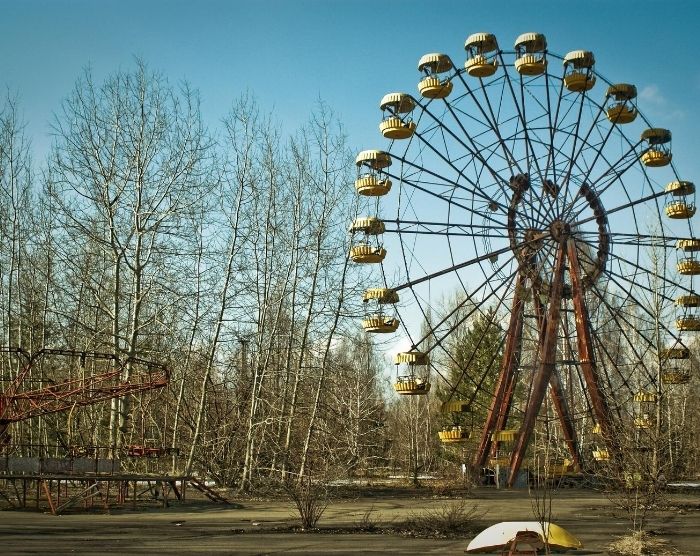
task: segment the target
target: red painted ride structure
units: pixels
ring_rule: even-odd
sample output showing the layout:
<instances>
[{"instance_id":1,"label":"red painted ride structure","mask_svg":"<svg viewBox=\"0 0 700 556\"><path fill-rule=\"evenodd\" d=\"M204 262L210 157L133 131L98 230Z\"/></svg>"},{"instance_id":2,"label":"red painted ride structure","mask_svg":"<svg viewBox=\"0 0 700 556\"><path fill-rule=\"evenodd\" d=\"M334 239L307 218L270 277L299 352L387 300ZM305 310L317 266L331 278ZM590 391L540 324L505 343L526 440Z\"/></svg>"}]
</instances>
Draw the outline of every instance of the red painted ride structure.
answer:
<instances>
[{"instance_id":1,"label":"red painted ride structure","mask_svg":"<svg viewBox=\"0 0 700 556\"><path fill-rule=\"evenodd\" d=\"M134 357L122 359L112 354L97 352L45 348L31 354L18 347L1 347L0 353L9 354L12 361L16 362L14 377L10 377L0 396L0 446L8 445L10 438L8 428L10 424L40 416L64 411L166 386L169 379L169 370L161 364ZM41 383L38 389L26 389L25 384ZM49 377L45 367L51 367L51 375L66 377L58 379ZM103 363L110 370L98 370L99 362ZM40 368L42 376L37 377L33 374Z\"/></svg>"}]
</instances>

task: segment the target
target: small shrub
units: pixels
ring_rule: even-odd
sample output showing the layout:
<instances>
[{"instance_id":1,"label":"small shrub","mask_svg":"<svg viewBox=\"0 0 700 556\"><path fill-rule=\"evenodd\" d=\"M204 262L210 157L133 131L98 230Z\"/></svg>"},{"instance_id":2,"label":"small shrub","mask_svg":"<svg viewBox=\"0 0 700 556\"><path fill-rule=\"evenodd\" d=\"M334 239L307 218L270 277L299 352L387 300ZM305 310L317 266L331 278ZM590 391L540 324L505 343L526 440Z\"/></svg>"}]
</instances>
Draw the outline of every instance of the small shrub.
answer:
<instances>
[{"instance_id":1,"label":"small shrub","mask_svg":"<svg viewBox=\"0 0 700 556\"><path fill-rule=\"evenodd\" d=\"M412 513L397 527L404 533L417 536L442 537L461 537L475 530L475 521L483 517L487 512L480 509L477 504L467 505L466 500L457 500L442 505L438 507L425 510L419 513Z\"/></svg>"},{"instance_id":2,"label":"small shrub","mask_svg":"<svg viewBox=\"0 0 700 556\"><path fill-rule=\"evenodd\" d=\"M370 532L378 530L379 514L375 514L376 511L373 505L362 514L362 516L354 524L357 530L366 532Z\"/></svg>"},{"instance_id":3,"label":"small shrub","mask_svg":"<svg viewBox=\"0 0 700 556\"><path fill-rule=\"evenodd\" d=\"M326 491L312 481L311 477L302 477L298 482L288 481L285 484L285 490L290 498L294 503L300 518L302 530L314 529L328 506L328 496Z\"/></svg>"}]
</instances>

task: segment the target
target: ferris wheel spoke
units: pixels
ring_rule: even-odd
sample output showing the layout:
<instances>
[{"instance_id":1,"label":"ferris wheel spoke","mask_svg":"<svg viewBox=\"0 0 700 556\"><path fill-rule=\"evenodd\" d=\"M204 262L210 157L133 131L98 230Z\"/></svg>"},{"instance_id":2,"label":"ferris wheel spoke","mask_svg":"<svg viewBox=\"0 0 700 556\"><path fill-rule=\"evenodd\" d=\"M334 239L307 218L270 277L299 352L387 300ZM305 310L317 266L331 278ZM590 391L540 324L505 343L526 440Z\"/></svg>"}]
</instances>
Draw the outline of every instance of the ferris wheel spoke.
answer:
<instances>
[{"instance_id":1,"label":"ferris wheel spoke","mask_svg":"<svg viewBox=\"0 0 700 556\"><path fill-rule=\"evenodd\" d=\"M447 222L433 222L413 220L397 219L393 220L383 219L382 221L386 224L396 225L396 228L385 227L384 233L434 235L465 237L472 237L502 239L507 238L507 227L501 227L502 233L497 233L500 227L489 225L464 224Z\"/></svg>"},{"instance_id":2,"label":"ferris wheel spoke","mask_svg":"<svg viewBox=\"0 0 700 556\"><path fill-rule=\"evenodd\" d=\"M646 306L648 305L639 301L631 292L631 288L629 286L625 286L625 282L655 295L659 296L663 299L671 302L675 302L675 300L659 292L658 288L656 289L643 286L640 282L633 282L610 271L609 270L606 274L612 282L626 292L627 297L652 320L656 320L659 319L659 326L672 337L676 337L673 331L664 325L660 319L660 315L656 315Z\"/></svg>"},{"instance_id":3,"label":"ferris wheel spoke","mask_svg":"<svg viewBox=\"0 0 700 556\"><path fill-rule=\"evenodd\" d=\"M470 136L467 130L459 119L451 105L446 103L448 111L450 112L462 131L470 140L475 150L479 154L478 159L482 162L482 167L490 173L493 177L497 177L500 182L501 191L503 196L507 196L503 184L505 183L505 179L499 174L497 169L493 168L481 154L485 150L480 148ZM538 213L540 216L544 216L538 205L532 204L529 200L524 199L525 203L528 204L533 211ZM488 145L489 152L493 154L493 145ZM499 137L498 145L504 144ZM506 147L506 152L505 156L508 157L509 155ZM505 158L506 162L508 162L508 158Z\"/></svg>"},{"instance_id":4,"label":"ferris wheel spoke","mask_svg":"<svg viewBox=\"0 0 700 556\"><path fill-rule=\"evenodd\" d=\"M663 236L656 234L626 233L620 232L608 232L608 236L615 245L625 245L632 246L641 245L666 249L675 248L676 243L679 241L693 239L686 236ZM575 235L598 235L597 231L578 230ZM649 243L642 242L650 239Z\"/></svg>"},{"instance_id":5,"label":"ferris wheel spoke","mask_svg":"<svg viewBox=\"0 0 700 556\"><path fill-rule=\"evenodd\" d=\"M509 148L505 139L501 134L497 116L493 109L493 106L487 93L483 80L480 80L480 89L486 103L490 115L486 115L476 95L464 79L460 74L462 81L469 93L471 97L487 120L493 132L497 138L503 152L504 157L508 163L510 168L515 166L519 174L525 173L518 160L514 155L513 151Z\"/></svg>"},{"instance_id":6,"label":"ferris wheel spoke","mask_svg":"<svg viewBox=\"0 0 700 556\"><path fill-rule=\"evenodd\" d=\"M473 101L488 124L491 130L495 135L503 153L503 158L511 169L514 164L519 174L525 173L513 153L509 148L500 131L496 114L494 113L493 106L487 93L485 87L483 80L480 80L480 89L482 93L488 109L488 114L484 109L481 103L472 89L464 77L464 71L458 71L458 75L465 89Z\"/></svg>"},{"instance_id":7,"label":"ferris wheel spoke","mask_svg":"<svg viewBox=\"0 0 700 556\"><path fill-rule=\"evenodd\" d=\"M597 195L600 199L603 195L612 185L621 180L622 176L631 169L637 166L638 160L636 154L628 161L629 154L634 154L634 150L630 150L613 164L609 166L605 172L588 184L590 188L597 191ZM570 218L575 218L580 214L580 210L576 212L573 207L576 201L580 198L581 190L578 193L574 198L571 204L567 205L563 212L563 217ZM617 165L626 162L626 165L620 169L615 168ZM662 191L659 196L666 194ZM643 201L639 200L636 204ZM626 188L624 192L628 193ZM647 197L644 201L649 200ZM601 183L603 184L600 188Z\"/></svg>"},{"instance_id":8,"label":"ferris wheel spoke","mask_svg":"<svg viewBox=\"0 0 700 556\"><path fill-rule=\"evenodd\" d=\"M471 146L462 141L457 135L444 125L444 123L432 113L426 105L422 105L424 113L431 117L441 127L470 154L473 160L479 161L484 169L489 172L494 182L500 189L501 196L506 197L506 192L507 182L496 170L482 154L484 150L482 146L476 144L474 140L450 104L445 101L445 105L460 130L471 144ZM416 132L415 135L425 142L428 147L432 147L429 142L425 139L423 134ZM488 151L491 155L495 152L492 145L488 145ZM530 205L533 210L540 212L539 208L535 205ZM478 185L474 182L470 181L471 186L478 188ZM458 169L453 165L455 171L462 175ZM485 195L487 195L483 190L479 190Z\"/></svg>"},{"instance_id":9,"label":"ferris wheel spoke","mask_svg":"<svg viewBox=\"0 0 700 556\"><path fill-rule=\"evenodd\" d=\"M525 107L524 96L523 79L520 75L519 86L521 97L519 102L509 72L504 72L507 84L512 97L513 103L517 111L517 114L524 134L526 158L527 162L527 173L529 173L531 158L534 164L541 183L545 183L545 179L537 158L534 155L534 150L528 132L528 123L524 113ZM502 52L499 52L500 63L505 67L505 61Z\"/></svg>"},{"instance_id":10,"label":"ferris wheel spoke","mask_svg":"<svg viewBox=\"0 0 700 556\"><path fill-rule=\"evenodd\" d=\"M478 381L473 381L473 386L472 391L467 402L469 406L473 405L479 394L485 392L484 384L487 378L492 374L493 366L499 359L498 355L503 348L507 340L507 336L503 335L487 366L482 373ZM461 373L454 385L450 385L450 392L447 399L452 398L461 382L468 375L467 371L476 354L477 347L472 353L471 357L465 364L461 366ZM482 340L485 336L487 332L484 332L476 345L480 345ZM480 404L484 409L488 409L488 404ZM490 321L489 325L494 324Z\"/></svg>"},{"instance_id":11,"label":"ferris wheel spoke","mask_svg":"<svg viewBox=\"0 0 700 556\"><path fill-rule=\"evenodd\" d=\"M577 153L577 148L579 141L579 135L584 105L584 100L587 94L583 93L579 95L580 100L577 118L573 135L573 140L569 162L565 177L563 181L565 186L565 197L571 193L569 186L571 175L580 157L582 152L588 143L589 136L596 127L596 123L597 119L602 112L602 106L599 107L599 111L584 138L580 140L580 147ZM592 164L586 168L586 174L590 174L596 161L603 151L602 146L596 150L596 156ZM576 192L576 196L580 193L580 189Z\"/></svg>"},{"instance_id":12,"label":"ferris wheel spoke","mask_svg":"<svg viewBox=\"0 0 700 556\"><path fill-rule=\"evenodd\" d=\"M564 83L560 84L560 91L557 97L556 107L553 120L552 118L550 84L550 76L549 72L545 72L545 86L547 103L547 107L549 134L549 143L546 167L548 172L551 167L553 180L554 184L558 182L556 167L554 163L554 154L555 150L554 143L555 131L558 127L558 122L562 99L561 88ZM557 213L559 211L559 199L557 195L556 204Z\"/></svg>"},{"instance_id":13,"label":"ferris wheel spoke","mask_svg":"<svg viewBox=\"0 0 700 556\"><path fill-rule=\"evenodd\" d=\"M575 164L577 159L575 155L577 144L579 140L579 133L584 103L583 102L585 95L579 95L580 99L577 117L576 117L574 130L572 134L573 138L571 149L571 154L567 158L568 162L563 182L565 185L565 198L569 191L568 184ZM563 80L562 82L562 86L560 90L560 95L563 90Z\"/></svg>"},{"instance_id":14,"label":"ferris wheel spoke","mask_svg":"<svg viewBox=\"0 0 700 556\"><path fill-rule=\"evenodd\" d=\"M609 139L613 134L615 127L610 125L601 143L596 144L591 150L594 154L593 160L587 166L586 171L586 175L590 174L596 166L598 160L603 154ZM598 128L598 119L604 112L603 105L599 105L599 109L586 135L581 144L581 149L572 157L572 165L578 161L589 145L589 138L593 131ZM580 197L581 192L580 189L574 194L574 197L569 204L571 207ZM568 179L566 182L568 190Z\"/></svg>"},{"instance_id":15,"label":"ferris wheel spoke","mask_svg":"<svg viewBox=\"0 0 700 556\"><path fill-rule=\"evenodd\" d=\"M596 335L594 340L596 348L596 352L603 355L608 359L609 365L613 372L616 379L621 381L622 386L615 387L613 384L613 376L608 372L603 373L609 400L613 402L618 419L622 419L621 409L625 400L613 395L620 389L624 387L628 395L627 399L631 398L634 393L634 388L630 383L628 378L622 371L622 366L620 363L619 358L610 353L609 348L600 336ZM618 400L616 404L614 400Z\"/></svg>"},{"instance_id":16,"label":"ferris wheel spoke","mask_svg":"<svg viewBox=\"0 0 700 556\"><path fill-rule=\"evenodd\" d=\"M477 211L465 204L460 203L451 198L445 197L436 192L432 191L420 184L403 176L398 176L387 171L387 176L399 180L403 183L415 189L440 200L455 206L468 212L476 214L493 223L499 227L505 227L504 223L497 220L487 213L483 212ZM456 182L452 182L432 172L428 172L435 178L442 179L454 188L460 187Z\"/></svg>"},{"instance_id":17,"label":"ferris wheel spoke","mask_svg":"<svg viewBox=\"0 0 700 556\"><path fill-rule=\"evenodd\" d=\"M460 237L472 237L485 238L502 239L506 236L495 234L489 234L481 232L452 231L446 230L434 230L402 229L394 229L386 228L385 233L409 234L439 236Z\"/></svg>"},{"instance_id":18,"label":"ferris wheel spoke","mask_svg":"<svg viewBox=\"0 0 700 556\"><path fill-rule=\"evenodd\" d=\"M393 287L394 290L399 291L406 288L412 287L424 282L444 275L451 272L465 268L469 266L483 262L497 256L511 252L511 246L507 246L473 258L463 262L455 264L435 272ZM522 242L516 245L518 248L533 244L541 239L539 236L538 238ZM507 261L499 268L503 268L515 257L512 254ZM541 237L547 237L549 234L545 234Z\"/></svg>"},{"instance_id":19,"label":"ferris wheel spoke","mask_svg":"<svg viewBox=\"0 0 700 556\"><path fill-rule=\"evenodd\" d=\"M431 327L431 332L423 338L416 342L412 342L413 349L417 348L422 342L427 340L432 335L436 342L425 352L427 353L439 346L442 351L456 366L460 366L459 363L451 352L442 345L449 333L440 338L434 333L435 327ZM496 295L492 288L492 292L479 302L469 314L468 316L460 320L458 324L453 327L452 330L461 324L475 312L493 296ZM485 377L488 373L488 368L479 382L475 381L469 374L465 375L474 386L478 389L485 379ZM441 372L433 367L437 374L450 386L452 386L450 380L444 376ZM422 306L418 305L423 316L425 322L430 322L429 316L427 315ZM496 314L498 309L504 301L502 296L491 318ZM509 279L510 281L517 274L517 270ZM486 410L487 406L482 404L477 404ZM485 281L479 289L483 288L488 283ZM465 304L468 299L464 299L461 304ZM485 313L481 312L482 316Z\"/></svg>"},{"instance_id":20,"label":"ferris wheel spoke","mask_svg":"<svg viewBox=\"0 0 700 556\"><path fill-rule=\"evenodd\" d=\"M611 209L606 209L606 215L608 215L628 209L632 208L668 194L663 190L637 199ZM581 220L576 221L571 224L572 227L579 226L595 220L595 215Z\"/></svg>"},{"instance_id":21,"label":"ferris wheel spoke","mask_svg":"<svg viewBox=\"0 0 700 556\"><path fill-rule=\"evenodd\" d=\"M648 368L644 360L644 356L638 350L639 342L629 337L627 333L627 329L636 331L635 338L641 338L651 350L655 349L655 342L645 336L636 324L636 326L625 317L624 313L617 308L612 308L604 295L595 284L591 291L607 309L613 319L616 323L635 359L634 359L646 372L648 378L653 382L655 377ZM637 305L643 308L643 306Z\"/></svg>"},{"instance_id":22,"label":"ferris wheel spoke","mask_svg":"<svg viewBox=\"0 0 700 556\"><path fill-rule=\"evenodd\" d=\"M438 118L424 105L417 101L416 102L430 118L433 119L443 132L446 132L468 152L473 158L477 158L491 174L497 185L499 185L502 194L506 194L503 188L503 179L488 165L486 160L479 154L478 150L473 149L461 140L457 135L444 125L442 121ZM473 189L472 193L478 193L486 202L495 201L490 195L481 189L477 183L464 175L464 172L456 167L453 160L445 156L426 138L424 133L416 131L414 134L424 145L444 162L450 166L460 178L465 179Z\"/></svg>"},{"instance_id":23,"label":"ferris wheel spoke","mask_svg":"<svg viewBox=\"0 0 700 556\"><path fill-rule=\"evenodd\" d=\"M640 282L630 280L625 276L610 269L606 271L611 277L614 277L618 280L622 280L632 285L645 291L645 292L660 296L662 299L671 303L675 303L675 299L664 294L659 292L659 290L644 285Z\"/></svg>"},{"instance_id":24,"label":"ferris wheel spoke","mask_svg":"<svg viewBox=\"0 0 700 556\"><path fill-rule=\"evenodd\" d=\"M468 360L462 364L457 364L461 371L459 376L454 384L450 385L450 391L448 395L448 399L452 399L460 383L467 377L471 378L471 375L467 374L467 370L471 368L474 359L479 348L489 332L489 327L496 326L495 319L498 314L498 308L503 303L502 299L497 308L491 311L488 323L484 328ZM500 360L501 353L506 343L508 338L506 334L502 334L498 345L493 352L488 364L481 374L479 378L478 382L472 379L473 385L472 391L467 402L470 406L475 401L479 394L485 391L484 384L488 376L491 375L494 364ZM483 404L487 410L487 404Z\"/></svg>"},{"instance_id":25,"label":"ferris wheel spoke","mask_svg":"<svg viewBox=\"0 0 700 556\"><path fill-rule=\"evenodd\" d=\"M639 162L638 154L636 153L636 149L639 145L639 143L630 146L629 150L611 164L608 164L608 168L596 178L590 182L590 186L596 188L598 195L601 196L630 169L638 166ZM602 148L597 151L602 153ZM603 184L602 187L598 187L599 184Z\"/></svg>"},{"instance_id":26,"label":"ferris wheel spoke","mask_svg":"<svg viewBox=\"0 0 700 556\"><path fill-rule=\"evenodd\" d=\"M553 261L558 248L559 247L552 242L543 242L542 246L538 251L538 253L532 258L536 261L535 264L534 275L547 278L548 279L554 271Z\"/></svg>"},{"instance_id":27,"label":"ferris wheel spoke","mask_svg":"<svg viewBox=\"0 0 700 556\"><path fill-rule=\"evenodd\" d=\"M389 223L398 225L415 226L424 226L428 227L432 226L439 227L455 227L467 229L490 230L507 230L507 226L495 226L491 224L478 225L476 224L462 224L451 222L444 222L420 220L414 220L402 219L396 218L398 219L381 219L385 223Z\"/></svg>"},{"instance_id":28,"label":"ferris wheel spoke","mask_svg":"<svg viewBox=\"0 0 700 556\"><path fill-rule=\"evenodd\" d=\"M484 193L480 188L472 189L454 180L445 177L413 162L401 156L396 155L392 155L393 158L410 167L418 171L423 172L440 181L435 183L441 183L453 189L459 189L471 195L475 195L479 197L487 203L495 202L498 207L505 212L505 207ZM406 176L399 176L390 172L385 172L388 176L422 191L472 212L474 210L465 205L457 203L450 198L447 198L424 187L415 181L407 178ZM455 167L449 161L445 160L457 174L471 184L472 182L460 171ZM492 217L487 218L497 224L503 225Z\"/></svg>"},{"instance_id":29,"label":"ferris wheel spoke","mask_svg":"<svg viewBox=\"0 0 700 556\"><path fill-rule=\"evenodd\" d=\"M478 382L466 372L469 367L468 363L462 367L451 352L444 345L445 340L469 318L478 311L484 315L480 308L487 303L496 294L494 290L473 307L467 314L463 316L449 328L446 332L439 336L435 333L436 327L432 327L430 332L417 342L413 349L418 347L425 341L432 337L434 341L425 352L428 353L438 348L457 366L462 368L462 373L459 379L466 378L476 387L480 387L484 380L485 376ZM489 324L492 324L495 317L498 313L498 311L504 304L505 298L501 296L489 319ZM517 270L507 278L505 286L509 287L517 274ZM493 362L493 358L488 368L483 375L487 375ZM451 385L450 381L443 378L449 386ZM477 349L475 349L469 363L470 363ZM484 282L481 287L485 286L487 282ZM461 303L466 303L466 299ZM445 319L440 323L445 323Z\"/></svg>"},{"instance_id":30,"label":"ferris wheel spoke","mask_svg":"<svg viewBox=\"0 0 700 556\"><path fill-rule=\"evenodd\" d=\"M495 116L488 120L499 140L503 145L504 153L508 153L506 157L517 165L519 173L523 175L523 170L517 158L512 154L513 150L508 147L507 143L502 136L495 121ZM526 136L526 143L530 141L527 135L527 124L524 119L513 90L513 87L506 71L506 80L513 100L518 110L517 118L523 127L523 132ZM523 198L524 202L529 205L532 210L537 213L542 219L546 219L549 214L541 212L541 208L539 203L534 203L527 198ZM487 101L491 115L493 116L493 110L487 95L485 93L483 80L481 86ZM526 171L530 163L528 149L526 149L524 160L526 164ZM477 104L479 104L476 97L466 83L462 77L462 80ZM535 162L541 179L542 179L542 174L535 158ZM511 138L514 143L517 137L517 132Z\"/></svg>"},{"instance_id":31,"label":"ferris wheel spoke","mask_svg":"<svg viewBox=\"0 0 700 556\"><path fill-rule=\"evenodd\" d=\"M492 288L490 293L481 299L478 303L474 303L474 298L482 290L486 291L488 282L496 276L498 271L496 271L489 277L476 287L471 295L467 294L462 302L461 302L451 311L435 325L431 326L429 331L424 334L415 344L412 348L417 348L432 337L436 342L433 347L429 347L428 352L436 346L440 344L461 324L471 317L474 313L478 312L483 315L480 308L497 295L496 292L502 289L507 289L517 272L517 269L502 283L502 287L494 289ZM458 312L467 302L474 304L471 310L463 316L455 323L450 323L450 328L444 332L440 330L440 327L448 322L450 318ZM444 334L441 337L436 334ZM499 304L502 303L502 296Z\"/></svg>"}]
</instances>

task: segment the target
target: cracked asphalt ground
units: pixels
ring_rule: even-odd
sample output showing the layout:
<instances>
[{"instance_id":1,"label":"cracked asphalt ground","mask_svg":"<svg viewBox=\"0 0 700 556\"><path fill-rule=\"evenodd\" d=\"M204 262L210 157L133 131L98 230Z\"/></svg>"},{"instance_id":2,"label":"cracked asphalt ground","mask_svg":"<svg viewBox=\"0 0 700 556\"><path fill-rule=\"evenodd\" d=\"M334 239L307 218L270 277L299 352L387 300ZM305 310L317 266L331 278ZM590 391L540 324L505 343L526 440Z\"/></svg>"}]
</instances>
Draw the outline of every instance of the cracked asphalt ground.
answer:
<instances>
[{"instance_id":1,"label":"cracked asphalt ground","mask_svg":"<svg viewBox=\"0 0 700 556\"><path fill-rule=\"evenodd\" d=\"M428 498L405 494L398 496L364 496L360 490L357 498L332 501L319 523L320 532L296 532L290 528L297 523L291 503L283 500L239 500L241 508L231 508L199 500L173 504L170 508L142 507L138 511L128 508L112 509L109 515L97 507L87 512L77 510L58 516L27 510L9 510L0 512L1 554L239 554L246 555L269 554L463 554L471 535L458 539L435 539L415 538L385 533L348 533L342 531L356 526L368 509L379 526L389 526L409 516L450 503L446 498ZM630 528L625 517L616 513L607 498L594 491L567 490L556 493L553 504L553 521L566 528L583 542L585 548L576 554L606 554L605 545ZM700 554L700 495L675 495L673 508L652 519L649 528L672 543L680 554ZM478 529L499 521L533 519L530 499L526 491L501 491L480 488L469 501L488 513L479 520Z\"/></svg>"}]
</instances>

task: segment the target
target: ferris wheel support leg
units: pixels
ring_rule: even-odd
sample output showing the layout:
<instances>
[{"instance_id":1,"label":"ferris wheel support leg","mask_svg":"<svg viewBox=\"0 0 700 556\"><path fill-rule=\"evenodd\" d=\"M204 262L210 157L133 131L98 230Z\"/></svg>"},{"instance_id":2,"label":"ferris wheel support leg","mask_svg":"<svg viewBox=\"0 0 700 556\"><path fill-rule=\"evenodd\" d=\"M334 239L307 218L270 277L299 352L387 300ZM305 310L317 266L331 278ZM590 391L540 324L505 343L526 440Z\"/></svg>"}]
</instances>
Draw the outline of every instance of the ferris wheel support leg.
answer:
<instances>
[{"instance_id":1,"label":"ferris wheel support leg","mask_svg":"<svg viewBox=\"0 0 700 556\"><path fill-rule=\"evenodd\" d=\"M513 371L508 378L508 382L503 399L498 412L495 430L504 430L508 419L514 394L515 387L518 377L518 370L520 362L521 352L518 347L517 360L513 362ZM492 443L492 451L494 456L499 449L500 445L499 440Z\"/></svg>"},{"instance_id":2,"label":"ferris wheel support leg","mask_svg":"<svg viewBox=\"0 0 700 556\"><path fill-rule=\"evenodd\" d=\"M564 433L567 446L577 469L581 471L581 461L580 452L578 448L578 442L571 417L570 409L563 392L559 376L555 369L550 380L550 394ZM535 312L537 316L539 334L540 348L544 340L544 335L546 328L546 318L543 305L539 300L535 300Z\"/></svg>"},{"instance_id":3,"label":"ferris wheel support leg","mask_svg":"<svg viewBox=\"0 0 700 556\"><path fill-rule=\"evenodd\" d=\"M557 255L550 290L545 332L540 348L538 369L534 378L532 389L516 445L511 458L510 473L507 483L508 487L512 487L519 471L541 406L547 391L555 365L558 331L560 320L564 267L566 256L566 246L562 243L557 251Z\"/></svg>"},{"instance_id":4,"label":"ferris wheel support leg","mask_svg":"<svg viewBox=\"0 0 700 556\"><path fill-rule=\"evenodd\" d=\"M514 376L520 360L520 350L519 339L521 335L523 318L524 304L521 294L525 279L523 274L519 273L516 282L506 344L494 396L491 402L477 451L474 460L474 467L479 471L485 464L491 443L492 433L498 429L498 424L503 425L508 412L514 382Z\"/></svg>"},{"instance_id":5,"label":"ferris wheel support leg","mask_svg":"<svg viewBox=\"0 0 700 556\"><path fill-rule=\"evenodd\" d=\"M599 378L594 354L589 317L583 295L579 262L575 243L573 239L568 239L568 247L569 265L572 284L572 296L573 300L579 357L582 371L597 423L600 425L602 434L608 449L613 457L617 456L618 451L613 441L613 432L609 418L610 410L599 386Z\"/></svg>"},{"instance_id":6,"label":"ferris wheel support leg","mask_svg":"<svg viewBox=\"0 0 700 556\"><path fill-rule=\"evenodd\" d=\"M562 389L560 378L556 370L552 374L550 380L550 394L564 433L564 439L566 443L573 460L575 468L580 471L582 469L580 453L578 447L578 441L571 417L570 409L568 405Z\"/></svg>"}]
</instances>

